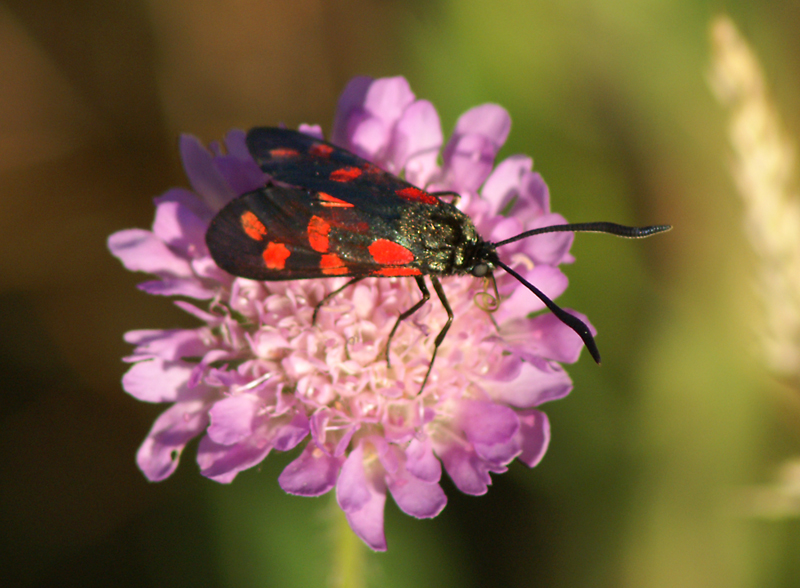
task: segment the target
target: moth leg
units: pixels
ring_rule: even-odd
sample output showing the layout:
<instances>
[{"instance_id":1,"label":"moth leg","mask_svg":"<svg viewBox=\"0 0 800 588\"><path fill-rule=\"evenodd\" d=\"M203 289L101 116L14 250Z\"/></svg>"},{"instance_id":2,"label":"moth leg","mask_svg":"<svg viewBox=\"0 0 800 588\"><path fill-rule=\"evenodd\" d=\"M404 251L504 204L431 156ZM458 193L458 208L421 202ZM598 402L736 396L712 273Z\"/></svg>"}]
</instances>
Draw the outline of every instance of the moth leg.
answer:
<instances>
[{"instance_id":1,"label":"moth leg","mask_svg":"<svg viewBox=\"0 0 800 588\"><path fill-rule=\"evenodd\" d=\"M387 367L391 367L389 356L389 352L391 341L400 323L412 315L422 307L430 298L430 294L428 289L422 276L416 276L415 279L422 293L423 298L413 306L399 315L388 337L385 349L385 355L387 363Z\"/></svg>"},{"instance_id":2,"label":"moth leg","mask_svg":"<svg viewBox=\"0 0 800 588\"><path fill-rule=\"evenodd\" d=\"M433 352L428 369L421 386L420 393L424 388L432 370L437 353L439 347L443 341L452 323L454 316L441 284L436 276L431 276L431 281L439 299L447 313L448 317L446 322L435 339Z\"/></svg>"},{"instance_id":3,"label":"moth leg","mask_svg":"<svg viewBox=\"0 0 800 588\"><path fill-rule=\"evenodd\" d=\"M346 283L342 286L326 294L323 298L314 308L312 319L312 326L316 324L317 315L320 309L328 300L337 295L350 286L368 277L365 275L356 277Z\"/></svg>"}]
</instances>

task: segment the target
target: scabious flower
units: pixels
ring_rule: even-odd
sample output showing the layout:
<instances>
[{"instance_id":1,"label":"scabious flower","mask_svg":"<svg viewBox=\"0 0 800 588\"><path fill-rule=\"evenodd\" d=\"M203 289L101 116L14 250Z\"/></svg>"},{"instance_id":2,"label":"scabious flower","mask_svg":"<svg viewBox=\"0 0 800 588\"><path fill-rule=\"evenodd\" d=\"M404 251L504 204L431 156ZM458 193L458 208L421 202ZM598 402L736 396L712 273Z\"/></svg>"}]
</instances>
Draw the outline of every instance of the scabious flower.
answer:
<instances>
[{"instance_id":1,"label":"scabious flower","mask_svg":"<svg viewBox=\"0 0 800 588\"><path fill-rule=\"evenodd\" d=\"M174 302L202 323L195 329L131 331L124 338L136 348L125 360L133 364L123 379L124 390L139 400L172 404L156 421L137 454L137 463L148 479L158 482L173 474L186 443L200 435L197 459L203 476L229 484L239 472L259 464L272 450L287 451L305 444L279 477L280 486L291 495L318 496L333 489L353 531L375 550L386 550L383 515L387 489L402 511L419 518L435 517L447 503L440 482L442 466L460 491L477 496L487 492L491 473L503 473L515 457L532 468L541 460L550 439L548 418L536 406L568 395L572 383L560 363L576 362L583 344L578 336L549 313L532 315L545 307L537 298L500 270L496 276L501 305L492 315L486 311L483 280L463 275L441 280L455 316L426 386L419 390L433 352L433 340L447 317L433 300L400 326L392 342L391 369L381 354L397 316L420 300L415 282L407 278L366 278L325 303L312 325L313 307L329 292L345 283L343 278L260 283L231 276L214 265L203 237L213 215L231 199L265 185L265 177L248 152L243 131L230 131L223 148L214 142L208 151L192 136L181 137L181 155L193 191L175 188L157 198L153 231L134 229L114 233L108 247L128 269L153 274L158 278L138 286L147 293L187 298ZM498 241L532 228L567 222L549 210L549 190L527 156L512 156L494 167L494 158L509 134L510 120L504 108L488 103L462 114L439 159L443 138L437 113L429 102L416 99L405 78L357 78L350 82L339 101L331 141L426 190L460 193L459 207L471 217L484 240ZM571 233L548 233L503 246L501 258L553 299L566 289L567 279L557 266L570 261ZM320 127L301 126L300 130L321 138Z\"/></svg>"}]
</instances>

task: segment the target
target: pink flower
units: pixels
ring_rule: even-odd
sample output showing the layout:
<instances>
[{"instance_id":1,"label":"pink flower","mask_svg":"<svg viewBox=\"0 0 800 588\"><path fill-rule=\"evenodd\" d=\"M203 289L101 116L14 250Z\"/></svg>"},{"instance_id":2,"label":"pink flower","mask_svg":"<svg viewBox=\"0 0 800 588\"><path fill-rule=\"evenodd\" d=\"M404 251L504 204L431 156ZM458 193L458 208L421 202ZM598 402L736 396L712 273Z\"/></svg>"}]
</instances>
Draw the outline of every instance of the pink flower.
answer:
<instances>
[{"instance_id":1,"label":"pink flower","mask_svg":"<svg viewBox=\"0 0 800 588\"><path fill-rule=\"evenodd\" d=\"M112 234L108 246L128 269L152 274L159 278L139 285L145 292L206 301L200 306L180 299L174 303L200 321L197 329L131 331L124 338L136 346L122 384L127 392L142 401L172 403L155 423L136 457L145 477L156 482L171 475L188 440L201 435L197 458L202 474L221 483L231 482L239 472L259 464L273 449L284 452L304 443L301 453L279 476L280 487L292 494L315 497L334 489L352 528L373 550L386 550L382 514L388 490L402 511L419 518L435 517L447 503L439 483L443 467L460 491L479 496L487 491L491 473L503 473L515 457L532 468L541 460L549 441L549 423L539 404L567 396L572 383L560 364L576 362L583 344L578 336L549 313L530 316L545 306L504 271L495 273L502 304L491 316L474 300L484 289L483 280L458 275L442 280L455 317L424 390L419 390L433 351L433 340L447 316L439 303L432 301L400 326L392 342L391 369L380 355L397 316L420 299L415 281L405 278L367 278L326 302L312 326L313 308L327 293L345 283L343 278L261 283L231 276L214 265L203 238L209 221L227 201L264 185L264 175L247 152L242 131L231 131L225 139L225 150L214 142L209 153L194 137L183 136L180 150L193 191L173 189L156 199L156 217L151 231L132 229ZM562 217L549 211L549 190L526 156L512 156L494 167L494 159L510 130L508 112L489 103L463 114L438 160L443 140L437 113L429 102L416 99L404 78L355 78L340 98L331 140L430 191L457 191L461 196L458 205L473 219L483 239L495 242L536 227L565 223ZM502 259L553 299L568 286L558 264L571 262L572 233L549 233L509 244L499 251ZM321 137L320 127L302 126L301 131Z\"/></svg>"}]
</instances>

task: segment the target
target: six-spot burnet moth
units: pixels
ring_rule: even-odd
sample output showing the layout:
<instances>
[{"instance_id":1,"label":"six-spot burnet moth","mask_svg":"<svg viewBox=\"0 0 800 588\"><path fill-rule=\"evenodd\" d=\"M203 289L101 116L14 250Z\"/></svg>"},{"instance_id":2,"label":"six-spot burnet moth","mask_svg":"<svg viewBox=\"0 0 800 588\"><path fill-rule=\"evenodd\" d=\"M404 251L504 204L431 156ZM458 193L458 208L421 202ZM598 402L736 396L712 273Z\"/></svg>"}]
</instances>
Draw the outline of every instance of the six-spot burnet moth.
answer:
<instances>
[{"instance_id":1,"label":"six-spot burnet moth","mask_svg":"<svg viewBox=\"0 0 800 588\"><path fill-rule=\"evenodd\" d=\"M599 352L587 325L567 312L498 258L496 248L535 235L551 232L601 232L629 238L643 238L671 229L667 224L638 228L603 222L557 225L530 230L498 243L482 240L471 220L453 204L440 199L436 193L425 192L344 149L302 133L282 128L253 128L247 135L247 149L272 182L229 203L212 219L205 238L214 262L230 274L255 280L275 281L330 277L349 277L353 279L324 297L315 307L314 320L321 305L345 288L367 277L414 277L423 297L398 317L388 337L385 352L388 364L390 343L400 323L420 309L431 298L423 276L427 276L449 317L434 341L434 350L421 388L425 388L438 350L454 318L438 276L461 274L490 279L495 268L502 268L537 296L555 316L579 335L595 361L600 362Z\"/></svg>"}]
</instances>

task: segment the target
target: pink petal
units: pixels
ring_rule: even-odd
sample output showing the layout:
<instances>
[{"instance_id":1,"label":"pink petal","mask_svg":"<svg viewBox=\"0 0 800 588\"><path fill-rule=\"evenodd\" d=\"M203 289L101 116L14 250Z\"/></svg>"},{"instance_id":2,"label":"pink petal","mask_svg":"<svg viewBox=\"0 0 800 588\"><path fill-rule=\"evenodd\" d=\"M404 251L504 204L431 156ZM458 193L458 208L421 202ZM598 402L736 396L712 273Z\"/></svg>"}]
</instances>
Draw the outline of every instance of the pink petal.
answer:
<instances>
[{"instance_id":1,"label":"pink petal","mask_svg":"<svg viewBox=\"0 0 800 588\"><path fill-rule=\"evenodd\" d=\"M201 284L210 281L215 282L224 287L229 287L235 278L217 266L210 254L204 254L200 257L196 257L191 260L191 266L194 273L200 280ZM211 291L212 288L205 288Z\"/></svg>"},{"instance_id":2,"label":"pink petal","mask_svg":"<svg viewBox=\"0 0 800 588\"><path fill-rule=\"evenodd\" d=\"M338 101L330 140L335 144L340 145L344 145L348 144L349 138L349 130L350 121L354 111L363 111L362 106L370 86L373 82L374 78L363 76L358 76L351 79L343 91Z\"/></svg>"},{"instance_id":3,"label":"pink petal","mask_svg":"<svg viewBox=\"0 0 800 588\"><path fill-rule=\"evenodd\" d=\"M429 437L422 441L413 438L406 449L406 467L411 474L423 481L432 483L440 481L441 473L441 464L435 456L433 452L432 444Z\"/></svg>"},{"instance_id":4,"label":"pink petal","mask_svg":"<svg viewBox=\"0 0 800 588\"><path fill-rule=\"evenodd\" d=\"M298 131L302 133L313 137L317 139L324 140L324 137L321 126L319 125L299 124Z\"/></svg>"},{"instance_id":5,"label":"pink petal","mask_svg":"<svg viewBox=\"0 0 800 588\"><path fill-rule=\"evenodd\" d=\"M363 105L364 110L374 116L393 123L399 119L407 107L414 101L415 97L407 80L401 76L375 79L370 85L364 98Z\"/></svg>"},{"instance_id":6,"label":"pink petal","mask_svg":"<svg viewBox=\"0 0 800 588\"><path fill-rule=\"evenodd\" d=\"M337 499L341 508L346 512L351 511L356 511L365 506L371 499L371 494L367 482L363 461L364 455L363 447L360 443L346 459L342 467L337 484Z\"/></svg>"},{"instance_id":7,"label":"pink petal","mask_svg":"<svg viewBox=\"0 0 800 588\"><path fill-rule=\"evenodd\" d=\"M516 435L510 439L501 443L487 444L475 443L474 448L477 455L487 462L497 466L504 466L508 464L522 452L521 444Z\"/></svg>"},{"instance_id":8,"label":"pink petal","mask_svg":"<svg viewBox=\"0 0 800 588\"><path fill-rule=\"evenodd\" d=\"M393 128L405 109L413 102L414 98L407 81L401 77L377 79L371 82L364 93L363 81L356 83L353 88L362 94L360 105L353 104L348 98L348 112L345 119L335 127L335 142L352 150L357 154L379 164L394 163L384 158L391 141ZM355 91L351 98L355 99L359 96ZM343 130L344 137L340 136Z\"/></svg>"},{"instance_id":9,"label":"pink petal","mask_svg":"<svg viewBox=\"0 0 800 588\"><path fill-rule=\"evenodd\" d=\"M522 452L519 456L518 459L530 467L536 466L542 459L548 447L550 438L550 426L548 418L546 414L534 409L518 412L520 419L520 428L518 435L522 448Z\"/></svg>"},{"instance_id":10,"label":"pink petal","mask_svg":"<svg viewBox=\"0 0 800 588\"><path fill-rule=\"evenodd\" d=\"M238 196L259 189L265 185L265 175L252 158L244 161L236 157L225 156L214 157L213 164L214 166L234 194Z\"/></svg>"},{"instance_id":11,"label":"pink petal","mask_svg":"<svg viewBox=\"0 0 800 588\"><path fill-rule=\"evenodd\" d=\"M513 156L500 163L488 178L481 191L484 198L492 203L491 215L504 213L516 219L521 223L527 225L539 217L549 213L549 189L539 173L531 171L531 159L524 156ZM502 238L493 237L494 241Z\"/></svg>"},{"instance_id":12,"label":"pink petal","mask_svg":"<svg viewBox=\"0 0 800 588\"><path fill-rule=\"evenodd\" d=\"M453 134L443 153L446 174L456 191L475 192L490 175L497 152L504 143L510 130L510 118L504 108L492 104L487 104L470 109L460 117Z\"/></svg>"},{"instance_id":13,"label":"pink petal","mask_svg":"<svg viewBox=\"0 0 800 588\"><path fill-rule=\"evenodd\" d=\"M156 357L169 361L175 361L188 357L201 357L209 350L203 336L204 331L200 329L174 329L172 330L139 330L126 332L123 340L137 346L132 355L125 361L138 361Z\"/></svg>"},{"instance_id":14,"label":"pink petal","mask_svg":"<svg viewBox=\"0 0 800 588\"><path fill-rule=\"evenodd\" d=\"M139 229L130 229L117 232L111 235L108 240L108 246L112 254L118 258L129 271L139 271L158 275L180 277L188 277L192 275L190 266L187 259L178 256L150 231Z\"/></svg>"},{"instance_id":15,"label":"pink petal","mask_svg":"<svg viewBox=\"0 0 800 588\"><path fill-rule=\"evenodd\" d=\"M186 208L194 215L207 224L216 213L206 204L192 191L182 188L171 188L161 195L153 199L156 207L164 203L169 202L177 203Z\"/></svg>"},{"instance_id":16,"label":"pink petal","mask_svg":"<svg viewBox=\"0 0 800 588\"><path fill-rule=\"evenodd\" d=\"M523 232L523 226L520 220L513 215L508 217L501 217L494 222L494 225L485 237L494 242L499 242L518 235ZM503 253L507 253L509 249L514 250L520 247L515 244L509 244L502 249Z\"/></svg>"},{"instance_id":17,"label":"pink petal","mask_svg":"<svg viewBox=\"0 0 800 588\"><path fill-rule=\"evenodd\" d=\"M189 441L202 432L208 422L206 404L201 401L176 403L158 417L145 440L137 453L136 460L139 467L146 477L151 481L160 481L170 476L177 467L182 450Z\"/></svg>"},{"instance_id":18,"label":"pink petal","mask_svg":"<svg viewBox=\"0 0 800 588\"><path fill-rule=\"evenodd\" d=\"M226 150L229 155L245 162L252 159L246 144L246 132L240 129L231 129L225 136L225 142Z\"/></svg>"},{"instance_id":19,"label":"pink petal","mask_svg":"<svg viewBox=\"0 0 800 588\"><path fill-rule=\"evenodd\" d=\"M168 246L182 256L187 258L191 258L206 254L207 250L205 243L205 234L207 227L207 222L200 218L188 208L177 202L164 202L157 205L155 220L153 226L153 233Z\"/></svg>"},{"instance_id":20,"label":"pink petal","mask_svg":"<svg viewBox=\"0 0 800 588\"><path fill-rule=\"evenodd\" d=\"M454 135L464 135L473 134L485 137L496 147L495 151L499 151L500 147L504 144L510 131L511 121L509 114L503 107L495 104L485 104L470 109L460 116L454 130Z\"/></svg>"},{"instance_id":21,"label":"pink petal","mask_svg":"<svg viewBox=\"0 0 800 588\"><path fill-rule=\"evenodd\" d=\"M225 141L227 156L216 156L213 161L214 166L231 188L235 194L240 195L258 189L264 185L265 176L253 159L246 145L246 133L239 129L233 129L226 134Z\"/></svg>"},{"instance_id":22,"label":"pink petal","mask_svg":"<svg viewBox=\"0 0 800 588\"><path fill-rule=\"evenodd\" d=\"M188 383L193 366L184 362L168 362L157 358L136 363L126 372L122 379L123 389L134 397L145 402L172 402L180 400L186 400L203 397L210 391L205 385L190 389Z\"/></svg>"},{"instance_id":23,"label":"pink petal","mask_svg":"<svg viewBox=\"0 0 800 588\"><path fill-rule=\"evenodd\" d=\"M318 496L326 493L334 487L344 458L333 458L321 450L311 441L307 445L301 455L287 466L280 475L278 480L282 489L288 493L301 496Z\"/></svg>"},{"instance_id":24,"label":"pink petal","mask_svg":"<svg viewBox=\"0 0 800 588\"><path fill-rule=\"evenodd\" d=\"M476 192L491 172L496 152L495 146L486 138L479 135L466 135L458 136L454 135L448 143L443 155L447 180L456 192Z\"/></svg>"},{"instance_id":25,"label":"pink petal","mask_svg":"<svg viewBox=\"0 0 800 588\"><path fill-rule=\"evenodd\" d=\"M220 483L231 483L238 473L256 465L262 462L266 457L273 447L269 444L261 445L248 442L244 442L232 445L223 445L215 443L209 436L204 436L198 445L197 462L201 469L201 474Z\"/></svg>"},{"instance_id":26,"label":"pink petal","mask_svg":"<svg viewBox=\"0 0 800 588\"><path fill-rule=\"evenodd\" d=\"M524 362L518 355L508 354L501 358L495 363L495 367L491 374L492 379L499 382L505 382L515 380L521 373Z\"/></svg>"},{"instance_id":27,"label":"pink petal","mask_svg":"<svg viewBox=\"0 0 800 588\"><path fill-rule=\"evenodd\" d=\"M253 434L254 426L254 420L263 403L259 397L253 394L241 394L234 396L229 396L215 403L209 412L211 423L208 429L208 436L216 443L223 445L231 445L241 442Z\"/></svg>"},{"instance_id":28,"label":"pink petal","mask_svg":"<svg viewBox=\"0 0 800 588\"><path fill-rule=\"evenodd\" d=\"M391 139L391 126L381 119L363 114L360 118L354 116L351 121L350 138L346 147L365 159L377 162L377 164L389 167L391 172L397 172L392 165L387 166L383 154Z\"/></svg>"},{"instance_id":29,"label":"pink petal","mask_svg":"<svg viewBox=\"0 0 800 588\"><path fill-rule=\"evenodd\" d=\"M459 402L459 425L470 442L490 445L498 443L505 443L515 435L519 426L519 422L515 412L506 406L489 402L468 400Z\"/></svg>"},{"instance_id":30,"label":"pink petal","mask_svg":"<svg viewBox=\"0 0 800 588\"><path fill-rule=\"evenodd\" d=\"M384 509L386 497L385 490L378 491L370 487L370 501L357 511L344 511L351 529L374 551L386 551L387 547L384 531Z\"/></svg>"},{"instance_id":31,"label":"pink petal","mask_svg":"<svg viewBox=\"0 0 800 588\"><path fill-rule=\"evenodd\" d=\"M184 168L188 179L193 189L213 211L218 211L237 195L227 183L222 174L213 166L213 157L196 137L184 133L180 138L180 150Z\"/></svg>"},{"instance_id":32,"label":"pink petal","mask_svg":"<svg viewBox=\"0 0 800 588\"><path fill-rule=\"evenodd\" d=\"M499 383L495 386L489 382L485 385L492 388L492 397L498 401L519 408L528 408L565 397L572 390L572 383L569 377L560 365L543 361L535 366L528 362L522 362L519 376L513 381Z\"/></svg>"},{"instance_id":33,"label":"pink petal","mask_svg":"<svg viewBox=\"0 0 800 588\"><path fill-rule=\"evenodd\" d=\"M446 471L458 489L466 494L475 495L481 495L486 493L491 482L489 474L489 469L483 461L473 452L466 451L461 447L454 444L439 454Z\"/></svg>"},{"instance_id":34,"label":"pink petal","mask_svg":"<svg viewBox=\"0 0 800 588\"><path fill-rule=\"evenodd\" d=\"M299 444L309 433L310 426L308 417L302 410L294 410L292 411L270 419L270 425L272 428L271 442L274 448L279 451L289 451Z\"/></svg>"},{"instance_id":35,"label":"pink petal","mask_svg":"<svg viewBox=\"0 0 800 588\"><path fill-rule=\"evenodd\" d=\"M383 526L384 508L386 496L385 482L378 476L367 477L364 466L362 445L359 445L349 456L342 467L336 487L337 499L340 506L345 513L348 521L354 532L371 548L376 551L386 551L386 543Z\"/></svg>"},{"instance_id":36,"label":"pink petal","mask_svg":"<svg viewBox=\"0 0 800 588\"><path fill-rule=\"evenodd\" d=\"M520 196L517 202L514 206L513 214L522 216L527 221L550 212L550 196L548 187L541 175L537 172L529 173L524 174L521 184L520 191Z\"/></svg>"},{"instance_id":37,"label":"pink petal","mask_svg":"<svg viewBox=\"0 0 800 588\"><path fill-rule=\"evenodd\" d=\"M508 206L513 198L518 197L522 180L525 174L530 172L534 161L529 157L521 155L515 155L506 159L497 165L482 187L480 194L492 204L491 214L497 215Z\"/></svg>"},{"instance_id":38,"label":"pink petal","mask_svg":"<svg viewBox=\"0 0 800 588\"><path fill-rule=\"evenodd\" d=\"M446 495L437 482L426 482L410 474L405 468L401 468L393 475L388 477L388 487L399 508L405 513L418 518L429 518L437 516L446 505L447 501Z\"/></svg>"},{"instance_id":39,"label":"pink petal","mask_svg":"<svg viewBox=\"0 0 800 588\"><path fill-rule=\"evenodd\" d=\"M438 170L438 158L443 139L438 113L429 101L419 100L409 106L404 112L396 126L391 158L399 168L405 168L405 179L410 183L419 187L424 187Z\"/></svg>"}]
</instances>

